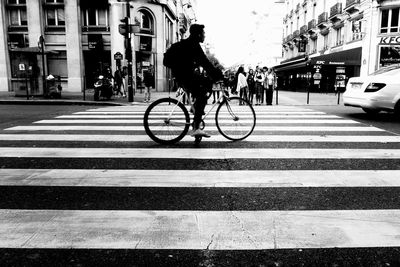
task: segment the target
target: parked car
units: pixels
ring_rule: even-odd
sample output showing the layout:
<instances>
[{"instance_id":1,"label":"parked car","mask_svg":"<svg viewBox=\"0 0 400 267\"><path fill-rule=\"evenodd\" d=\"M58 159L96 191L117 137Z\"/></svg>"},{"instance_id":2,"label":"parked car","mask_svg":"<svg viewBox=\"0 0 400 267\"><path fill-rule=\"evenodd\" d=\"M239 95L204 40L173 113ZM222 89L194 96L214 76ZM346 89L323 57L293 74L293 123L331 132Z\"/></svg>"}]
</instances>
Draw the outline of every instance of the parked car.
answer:
<instances>
[{"instance_id":1,"label":"parked car","mask_svg":"<svg viewBox=\"0 0 400 267\"><path fill-rule=\"evenodd\" d=\"M384 67L369 76L359 77L354 77L350 78L347 84L345 93L343 95L343 101L345 106L361 107L366 113L373 114L379 113L381 111L395 112L396 116L400 118L400 65L391 65L393 66Z\"/></svg>"}]
</instances>

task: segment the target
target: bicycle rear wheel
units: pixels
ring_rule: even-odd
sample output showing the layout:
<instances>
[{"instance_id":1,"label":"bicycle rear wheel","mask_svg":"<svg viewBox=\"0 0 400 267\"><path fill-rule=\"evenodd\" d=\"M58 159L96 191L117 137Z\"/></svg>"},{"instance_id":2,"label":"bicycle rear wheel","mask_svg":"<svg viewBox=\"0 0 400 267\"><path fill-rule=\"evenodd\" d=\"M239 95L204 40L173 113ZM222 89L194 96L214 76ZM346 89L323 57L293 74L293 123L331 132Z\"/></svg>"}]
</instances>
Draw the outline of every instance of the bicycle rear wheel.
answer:
<instances>
[{"instance_id":1,"label":"bicycle rear wheel","mask_svg":"<svg viewBox=\"0 0 400 267\"><path fill-rule=\"evenodd\" d=\"M144 127L147 134L151 139L160 144L173 144L181 140L188 132L190 123L190 117L186 107L175 99L169 98L162 98L152 103L147 109L144 115Z\"/></svg>"},{"instance_id":2,"label":"bicycle rear wheel","mask_svg":"<svg viewBox=\"0 0 400 267\"><path fill-rule=\"evenodd\" d=\"M255 127L256 123L256 117L255 112L253 108L249 103L249 102L239 97L230 97L222 102L218 107L216 111L216 125L219 132L226 138L233 141L237 141L242 140L248 137L253 131Z\"/></svg>"}]
</instances>

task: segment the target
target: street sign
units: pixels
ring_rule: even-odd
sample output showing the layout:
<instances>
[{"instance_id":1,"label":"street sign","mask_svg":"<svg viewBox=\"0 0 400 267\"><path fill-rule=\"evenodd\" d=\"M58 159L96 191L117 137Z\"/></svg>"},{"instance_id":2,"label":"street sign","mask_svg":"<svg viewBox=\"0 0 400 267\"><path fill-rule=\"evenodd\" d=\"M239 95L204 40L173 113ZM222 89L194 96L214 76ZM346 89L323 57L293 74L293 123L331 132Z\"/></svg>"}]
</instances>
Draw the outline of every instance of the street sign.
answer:
<instances>
[{"instance_id":1,"label":"street sign","mask_svg":"<svg viewBox=\"0 0 400 267\"><path fill-rule=\"evenodd\" d=\"M140 25L138 24L129 24L128 27L128 33L138 33L140 30ZM126 24L119 24L119 28L118 29L120 34L122 35L126 35L127 33Z\"/></svg>"},{"instance_id":2,"label":"street sign","mask_svg":"<svg viewBox=\"0 0 400 267\"><path fill-rule=\"evenodd\" d=\"M123 58L123 57L122 53L118 52L114 54L114 60L122 60Z\"/></svg>"},{"instance_id":3,"label":"street sign","mask_svg":"<svg viewBox=\"0 0 400 267\"><path fill-rule=\"evenodd\" d=\"M321 80L322 76L321 73L317 72L313 75L313 79L317 80Z\"/></svg>"}]
</instances>

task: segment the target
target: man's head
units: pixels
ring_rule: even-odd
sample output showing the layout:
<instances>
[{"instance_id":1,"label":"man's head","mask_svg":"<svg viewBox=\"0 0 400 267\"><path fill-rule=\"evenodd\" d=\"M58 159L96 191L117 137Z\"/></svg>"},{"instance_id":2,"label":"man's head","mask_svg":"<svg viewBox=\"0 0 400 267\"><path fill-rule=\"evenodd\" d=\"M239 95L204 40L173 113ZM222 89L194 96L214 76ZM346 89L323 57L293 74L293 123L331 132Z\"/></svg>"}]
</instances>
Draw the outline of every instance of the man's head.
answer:
<instances>
[{"instance_id":1,"label":"man's head","mask_svg":"<svg viewBox=\"0 0 400 267\"><path fill-rule=\"evenodd\" d=\"M199 24L192 24L190 27L190 37L193 38L200 43L204 42L205 36L204 27L206 26Z\"/></svg>"}]
</instances>

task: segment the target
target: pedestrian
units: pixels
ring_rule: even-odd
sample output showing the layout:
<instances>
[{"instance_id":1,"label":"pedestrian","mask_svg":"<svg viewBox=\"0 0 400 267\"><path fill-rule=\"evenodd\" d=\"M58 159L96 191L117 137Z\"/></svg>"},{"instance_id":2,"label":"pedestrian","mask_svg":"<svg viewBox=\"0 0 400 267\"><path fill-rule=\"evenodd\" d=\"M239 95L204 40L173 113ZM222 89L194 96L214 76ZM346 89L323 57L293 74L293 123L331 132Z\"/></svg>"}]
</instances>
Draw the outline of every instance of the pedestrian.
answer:
<instances>
[{"instance_id":1,"label":"pedestrian","mask_svg":"<svg viewBox=\"0 0 400 267\"><path fill-rule=\"evenodd\" d=\"M149 102L151 97L151 88L153 87L154 81L154 77L152 67L149 67L147 71L144 72L143 77L143 82L145 86L144 101L145 102Z\"/></svg>"},{"instance_id":2,"label":"pedestrian","mask_svg":"<svg viewBox=\"0 0 400 267\"><path fill-rule=\"evenodd\" d=\"M266 105L272 105L273 96L273 92L277 85L277 79L275 74L272 68L270 68L265 78L265 82L264 82L266 89Z\"/></svg>"},{"instance_id":3,"label":"pedestrian","mask_svg":"<svg viewBox=\"0 0 400 267\"><path fill-rule=\"evenodd\" d=\"M120 95L125 98L126 97L126 93L125 89L124 80L123 74L120 67L118 67L116 71L114 73L114 78L116 95L118 96Z\"/></svg>"},{"instance_id":4,"label":"pedestrian","mask_svg":"<svg viewBox=\"0 0 400 267\"><path fill-rule=\"evenodd\" d=\"M263 83L265 78L264 74L262 70L259 66L257 66L255 71L254 78L255 82L256 98L256 105L260 105L262 102L263 87Z\"/></svg>"},{"instance_id":5,"label":"pedestrian","mask_svg":"<svg viewBox=\"0 0 400 267\"><path fill-rule=\"evenodd\" d=\"M248 98L249 101L251 105L253 105L253 101L255 92L255 87L254 74L254 70L250 68L247 77L247 82L249 91Z\"/></svg>"},{"instance_id":6,"label":"pedestrian","mask_svg":"<svg viewBox=\"0 0 400 267\"><path fill-rule=\"evenodd\" d=\"M236 91L239 92L240 97L246 100L247 100L248 91L248 87L247 80L245 74L243 66L239 67L237 73L236 72L237 80ZM242 104L241 102L240 104Z\"/></svg>"}]
</instances>

